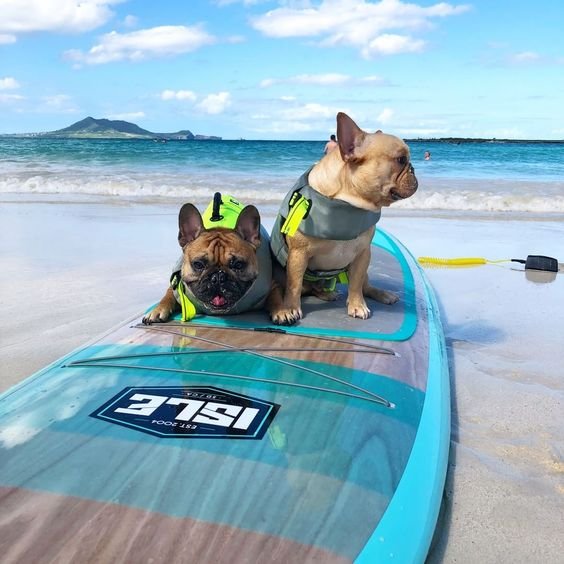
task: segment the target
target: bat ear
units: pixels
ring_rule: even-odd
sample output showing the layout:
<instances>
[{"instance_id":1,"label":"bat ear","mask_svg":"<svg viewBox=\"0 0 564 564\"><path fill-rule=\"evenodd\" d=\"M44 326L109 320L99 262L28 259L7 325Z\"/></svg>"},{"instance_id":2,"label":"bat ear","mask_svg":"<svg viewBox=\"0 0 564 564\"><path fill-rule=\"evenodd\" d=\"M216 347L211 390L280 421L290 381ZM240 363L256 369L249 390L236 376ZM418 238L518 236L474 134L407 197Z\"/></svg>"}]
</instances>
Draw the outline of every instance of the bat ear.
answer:
<instances>
[{"instance_id":1,"label":"bat ear","mask_svg":"<svg viewBox=\"0 0 564 564\"><path fill-rule=\"evenodd\" d=\"M257 248L261 242L260 233L260 215L256 207L248 204L241 212L236 223L235 229L243 239L247 241Z\"/></svg>"},{"instance_id":2,"label":"bat ear","mask_svg":"<svg viewBox=\"0 0 564 564\"><path fill-rule=\"evenodd\" d=\"M360 159L360 153L359 149L366 136L366 133L358 127L356 123L346 114L340 111L337 115L337 133L339 148L343 161L348 162Z\"/></svg>"},{"instance_id":3,"label":"bat ear","mask_svg":"<svg viewBox=\"0 0 564 564\"><path fill-rule=\"evenodd\" d=\"M183 205L179 213L179 228L178 241L180 246L183 247L198 237L204 228L202 218L198 210L193 204L188 203Z\"/></svg>"}]
</instances>

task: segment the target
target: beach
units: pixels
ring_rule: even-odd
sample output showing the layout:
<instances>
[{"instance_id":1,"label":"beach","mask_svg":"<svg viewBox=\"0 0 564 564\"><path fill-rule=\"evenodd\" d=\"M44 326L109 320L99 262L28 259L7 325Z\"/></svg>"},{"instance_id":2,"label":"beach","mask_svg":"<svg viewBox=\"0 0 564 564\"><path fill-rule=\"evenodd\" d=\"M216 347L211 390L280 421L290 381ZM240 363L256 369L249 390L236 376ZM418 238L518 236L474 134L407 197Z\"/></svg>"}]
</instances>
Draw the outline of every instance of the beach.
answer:
<instances>
[{"instance_id":1,"label":"beach","mask_svg":"<svg viewBox=\"0 0 564 564\"><path fill-rule=\"evenodd\" d=\"M446 504L428 562L560 562L564 551L564 460L564 423L561 340L564 333L564 274L525 272L519 263L500 263L467 268L426 268L439 303L447 344L451 377L452 427L450 459L445 493ZM158 300L167 286L169 273L180 252L176 240L179 199L147 200L97 196L70 197L29 194L1 196L0 219L2 225L0 285L4 316L0 353L0 388L3 392L44 366L139 313ZM384 210L381 226L400 239L415 256L457 257L476 256L490 259L525 258L529 254L549 255L563 261L564 223L556 217L501 214L442 214L390 210ZM262 206L265 227L272 227L274 206Z\"/></svg>"}]
</instances>

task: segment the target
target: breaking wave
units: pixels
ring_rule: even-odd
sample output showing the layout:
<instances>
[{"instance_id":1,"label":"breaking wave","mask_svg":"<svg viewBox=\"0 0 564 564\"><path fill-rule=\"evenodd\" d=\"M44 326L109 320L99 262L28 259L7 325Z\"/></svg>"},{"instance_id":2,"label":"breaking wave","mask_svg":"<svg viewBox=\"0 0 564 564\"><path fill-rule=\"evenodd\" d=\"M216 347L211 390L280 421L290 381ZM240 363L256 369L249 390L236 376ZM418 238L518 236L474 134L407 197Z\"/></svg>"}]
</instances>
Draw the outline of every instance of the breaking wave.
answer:
<instances>
[{"instance_id":1,"label":"breaking wave","mask_svg":"<svg viewBox=\"0 0 564 564\"><path fill-rule=\"evenodd\" d=\"M92 173L86 174L80 173L62 173L0 175L0 194L26 194L73 195L157 199L184 199L195 202L208 201L215 192L229 193L246 203L272 203L281 201L296 179L289 176L255 176L225 172L209 174L145 174L137 173L96 175ZM418 191L412 198L392 205L395 209L414 210L442 210L498 212L564 213L564 182L490 182L485 190L484 182L474 181L424 179Z\"/></svg>"}]
</instances>

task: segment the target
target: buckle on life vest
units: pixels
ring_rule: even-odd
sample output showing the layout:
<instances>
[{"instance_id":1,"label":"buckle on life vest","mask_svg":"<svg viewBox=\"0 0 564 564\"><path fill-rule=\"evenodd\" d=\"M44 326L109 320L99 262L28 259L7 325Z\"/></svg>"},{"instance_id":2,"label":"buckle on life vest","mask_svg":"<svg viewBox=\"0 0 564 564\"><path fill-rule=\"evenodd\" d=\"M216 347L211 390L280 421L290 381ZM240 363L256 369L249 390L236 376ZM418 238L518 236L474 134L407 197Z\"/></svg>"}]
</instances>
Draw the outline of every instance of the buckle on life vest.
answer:
<instances>
[{"instance_id":1,"label":"buckle on life vest","mask_svg":"<svg viewBox=\"0 0 564 564\"><path fill-rule=\"evenodd\" d=\"M308 217L312 204L312 200L304 197L299 190L295 190L291 196L288 205L289 209L288 214L281 227L281 233L290 236L294 236L302 220L306 219Z\"/></svg>"},{"instance_id":2,"label":"buckle on life vest","mask_svg":"<svg viewBox=\"0 0 564 564\"><path fill-rule=\"evenodd\" d=\"M348 275L346 271L342 271L337 273L329 273L325 275L318 272L307 271L304 275L304 280L320 284L323 292L327 292L327 293L335 291L337 283L348 285Z\"/></svg>"},{"instance_id":3,"label":"buckle on life vest","mask_svg":"<svg viewBox=\"0 0 564 564\"><path fill-rule=\"evenodd\" d=\"M170 284L173 290L175 290L177 294L177 298L181 307L181 318L182 322L188 322L196 316L196 309L194 305L186 295L184 291L184 283L182 282L180 270L173 273L170 280Z\"/></svg>"}]
</instances>

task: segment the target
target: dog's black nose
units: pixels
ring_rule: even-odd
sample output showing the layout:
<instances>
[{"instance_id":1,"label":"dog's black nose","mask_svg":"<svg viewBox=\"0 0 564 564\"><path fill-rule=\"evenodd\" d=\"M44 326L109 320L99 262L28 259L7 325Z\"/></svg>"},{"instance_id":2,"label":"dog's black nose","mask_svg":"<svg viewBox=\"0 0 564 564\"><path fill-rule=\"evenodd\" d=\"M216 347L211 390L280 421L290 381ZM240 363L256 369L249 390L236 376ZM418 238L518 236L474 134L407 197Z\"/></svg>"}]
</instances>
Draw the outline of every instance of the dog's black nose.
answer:
<instances>
[{"instance_id":1,"label":"dog's black nose","mask_svg":"<svg viewBox=\"0 0 564 564\"><path fill-rule=\"evenodd\" d=\"M212 284L217 285L223 284L226 280L226 275L224 271L220 270L219 270L214 273L211 276L210 280Z\"/></svg>"}]
</instances>

